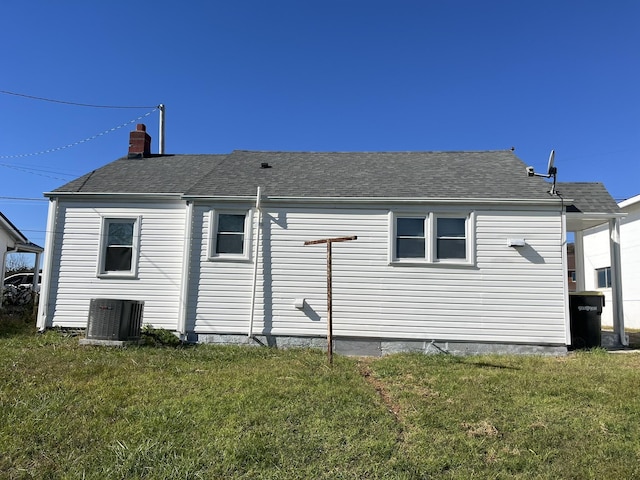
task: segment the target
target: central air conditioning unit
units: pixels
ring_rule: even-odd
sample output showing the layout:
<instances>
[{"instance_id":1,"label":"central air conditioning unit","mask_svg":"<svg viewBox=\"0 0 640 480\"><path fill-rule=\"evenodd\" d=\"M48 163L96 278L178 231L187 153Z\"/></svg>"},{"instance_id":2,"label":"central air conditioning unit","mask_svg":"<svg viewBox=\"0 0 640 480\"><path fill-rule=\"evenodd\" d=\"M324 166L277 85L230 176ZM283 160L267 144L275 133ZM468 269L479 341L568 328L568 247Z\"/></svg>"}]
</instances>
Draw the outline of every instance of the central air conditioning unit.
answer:
<instances>
[{"instance_id":1,"label":"central air conditioning unit","mask_svg":"<svg viewBox=\"0 0 640 480\"><path fill-rule=\"evenodd\" d=\"M115 299L91 299L90 304L88 323L86 333L86 339L90 340L135 341L139 340L141 331L142 317L144 302L140 301Z\"/></svg>"}]
</instances>

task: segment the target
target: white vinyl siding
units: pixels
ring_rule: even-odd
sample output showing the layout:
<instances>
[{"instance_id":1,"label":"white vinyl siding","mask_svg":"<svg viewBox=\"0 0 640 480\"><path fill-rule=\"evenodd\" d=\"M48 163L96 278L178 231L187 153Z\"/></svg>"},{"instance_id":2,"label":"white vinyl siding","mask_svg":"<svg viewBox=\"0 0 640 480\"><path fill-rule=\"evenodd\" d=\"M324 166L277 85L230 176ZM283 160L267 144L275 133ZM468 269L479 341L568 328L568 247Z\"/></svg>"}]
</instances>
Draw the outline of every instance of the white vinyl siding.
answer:
<instances>
[{"instance_id":1,"label":"white vinyl siding","mask_svg":"<svg viewBox=\"0 0 640 480\"><path fill-rule=\"evenodd\" d=\"M252 240L256 237L250 233L256 228L255 220L258 215L252 215L249 207L230 210L221 206L206 206L200 205L195 207L194 217L192 253L187 318L186 330L198 333L221 333L234 334L247 332L250 312L253 271L253 264L241 258L225 258L232 261L210 261L217 259L210 254L215 251L216 212L245 212L247 216L245 250L247 257L253 251ZM261 298L261 287L259 287L256 305L256 319L262 319Z\"/></svg>"},{"instance_id":2,"label":"white vinyl siding","mask_svg":"<svg viewBox=\"0 0 640 480\"><path fill-rule=\"evenodd\" d=\"M304 241L356 235L357 241L334 244L333 249L333 297L334 331L335 336L405 339L565 344L565 329L561 235L561 218L558 212L538 213L523 208L516 212L476 211L471 232L475 239L473 249L476 265L463 268L443 268L437 264L398 267L389 263L391 216L388 209L347 209L320 207L308 209L270 208L263 213L263 230L258 269L255 334L326 336L326 245L304 245ZM247 333L253 265L207 263L208 209L200 206L196 229L201 260L191 267L199 275L192 277L192 301L197 303L194 329L201 333ZM515 236L528 239L525 249L508 248L506 239ZM305 309L295 309L294 301L301 298L306 300Z\"/></svg>"},{"instance_id":3,"label":"white vinyl siding","mask_svg":"<svg viewBox=\"0 0 640 480\"><path fill-rule=\"evenodd\" d=\"M333 245L333 316L335 337L543 344L564 344L566 340L564 292L565 273L562 264L561 216L555 207L544 210L523 207L507 210L476 206L467 221L466 246L472 264L460 266L440 263L397 265L389 262L394 226L391 208L339 208L332 204L303 208L269 205L264 208L258 258L247 261L211 261L214 211L225 211L229 204L195 204L186 312L186 330L203 334L248 334L254 261L258 261L254 334L325 337L326 333L326 245L304 245L305 241L356 235L358 240ZM60 200L51 286L48 298L49 326L86 327L90 298L118 298L145 301L143 322L175 331L178 321L186 204L182 202L100 203L84 204ZM139 251L138 276L134 279L96 278L101 218L122 218L139 216ZM258 220L250 204L235 204L232 210L248 212L246 251L253 252ZM419 209L460 219L459 213L436 205ZM525 247L507 247L507 238L526 238ZM295 300L305 298L305 308L295 309Z\"/></svg>"},{"instance_id":4,"label":"white vinyl siding","mask_svg":"<svg viewBox=\"0 0 640 480\"><path fill-rule=\"evenodd\" d=\"M135 205L119 203L93 203L89 205L60 200L53 263L52 282L49 294L49 325L82 328L86 327L90 300L96 298L144 300L143 322L154 326L174 330L177 324L181 275L185 206L183 202L141 203ZM139 257L136 278L96 278L99 260L101 223L103 218L128 218L133 214L139 219Z\"/></svg>"}]
</instances>

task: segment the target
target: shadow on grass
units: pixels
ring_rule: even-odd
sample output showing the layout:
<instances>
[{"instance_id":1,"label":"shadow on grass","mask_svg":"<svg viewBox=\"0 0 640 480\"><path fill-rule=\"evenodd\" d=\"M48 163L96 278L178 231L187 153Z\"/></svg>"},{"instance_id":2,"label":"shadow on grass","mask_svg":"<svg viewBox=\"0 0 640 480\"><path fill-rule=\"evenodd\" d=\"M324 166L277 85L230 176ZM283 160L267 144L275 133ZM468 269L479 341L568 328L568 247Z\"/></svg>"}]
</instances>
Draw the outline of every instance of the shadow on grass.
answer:
<instances>
[{"instance_id":1,"label":"shadow on grass","mask_svg":"<svg viewBox=\"0 0 640 480\"><path fill-rule=\"evenodd\" d=\"M494 364L482 361L477 361L479 362L469 362L469 364L482 368L502 369L505 370L521 370L521 368L507 365Z\"/></svg>"}]
</instances>

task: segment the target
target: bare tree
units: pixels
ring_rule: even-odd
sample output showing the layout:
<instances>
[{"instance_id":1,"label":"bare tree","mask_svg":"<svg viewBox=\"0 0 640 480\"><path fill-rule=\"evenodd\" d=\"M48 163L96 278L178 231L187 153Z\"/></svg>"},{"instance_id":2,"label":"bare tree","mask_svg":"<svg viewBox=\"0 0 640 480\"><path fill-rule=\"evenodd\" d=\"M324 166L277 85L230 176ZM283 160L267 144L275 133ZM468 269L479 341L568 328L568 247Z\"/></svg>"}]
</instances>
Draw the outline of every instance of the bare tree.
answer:
<instances>
[{"instance_id":1,"label":"bare tree","mask_svg":"<svg viewBox=\"0 0 640 480\"><path fill-rule=\"evenodd\" d=\"M6 257L6 271L5 275L7 276L15 273L19 273L33 270L33 262L23 253L9 253Z\"/></svg>"}]
</instances>

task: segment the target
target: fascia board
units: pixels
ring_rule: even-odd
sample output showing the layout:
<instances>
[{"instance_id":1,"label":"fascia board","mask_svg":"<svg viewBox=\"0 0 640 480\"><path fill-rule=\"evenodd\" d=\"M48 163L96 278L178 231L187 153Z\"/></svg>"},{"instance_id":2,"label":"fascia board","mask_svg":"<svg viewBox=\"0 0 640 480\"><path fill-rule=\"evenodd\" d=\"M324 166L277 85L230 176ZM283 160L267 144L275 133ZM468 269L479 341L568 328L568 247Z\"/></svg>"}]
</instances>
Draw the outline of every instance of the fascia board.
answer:
<instances>
[{"instance_id":1,"label":"fascia board","mask_svg":"<svg viewBox=\"0 0 640 480\"><path fill-rule=\"evenodd\" d=\"M62 198L66 199L73 198L86 198L108 200L112 200L116 199L120 200L133 199L163 199L182 200L182 194L178 193L120 193L98 192L45 192L44 196L48 198Z\"/></svg>"},{"instance_id":2,"label":"fascia board","mask_svg":"<svg viewBox=\"0 0 640 480\"><path fill-rule=\"evenodd\" d=\"M619 208L624 208L640 203L640 194L625 200L618 203Z\"/></svg>"},{"instance_id":3,"label":"fascia board","mask_svg":"<svg viewBox=\"0 0 640 480\"><path fill-rule=\"evenodd\" d=\"M418 204L431 203L458 205L480 204L485 205L544 205L549 206L561 204L561 199L557 198L547 199L497 199L447 198L425 197L421 198L417 197L299 197L277 196L262 196L261 201L275 202L304 203L331 203L354 204L401 204L414 203ZM184 195L183 199L191 201L255 201L255 195L251 196L206 196Z\"/></svg>"}]
</instances>

